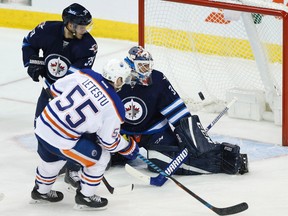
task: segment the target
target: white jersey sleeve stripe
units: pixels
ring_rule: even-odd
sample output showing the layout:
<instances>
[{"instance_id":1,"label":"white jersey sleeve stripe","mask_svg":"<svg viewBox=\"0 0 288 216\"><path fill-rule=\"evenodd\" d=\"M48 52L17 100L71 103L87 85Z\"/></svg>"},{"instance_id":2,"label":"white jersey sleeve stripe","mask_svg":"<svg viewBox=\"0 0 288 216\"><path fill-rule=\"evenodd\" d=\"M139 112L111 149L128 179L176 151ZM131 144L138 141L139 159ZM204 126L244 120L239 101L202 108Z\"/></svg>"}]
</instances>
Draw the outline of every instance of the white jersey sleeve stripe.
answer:
<instances>
[{"instance_id":1,"label":"white jersey sleeve stripe","mask_svg":"<svg viewBox=\"0 0 288 216\"><path fill-rule=\"evenodd\" d=\"M62 92L56 89L54 85L53 84L50 88L50 90L52 94L54 97L62 94Z\"/></svg>"},{"instance_id":2,"label":"white jersey sleeve stripe","mask_svg":"<svg viewBox=\"0 0 288 216\"><path fill-rule=\"evenodd\" d=\"M109 151L114 151L117 147L120 141L120 133L118 137L115 141L116 142L110 143L112 144L107 143L104 141L99 137L98 138L103 146L103 147Z\"/></svg>"}]
</instances>

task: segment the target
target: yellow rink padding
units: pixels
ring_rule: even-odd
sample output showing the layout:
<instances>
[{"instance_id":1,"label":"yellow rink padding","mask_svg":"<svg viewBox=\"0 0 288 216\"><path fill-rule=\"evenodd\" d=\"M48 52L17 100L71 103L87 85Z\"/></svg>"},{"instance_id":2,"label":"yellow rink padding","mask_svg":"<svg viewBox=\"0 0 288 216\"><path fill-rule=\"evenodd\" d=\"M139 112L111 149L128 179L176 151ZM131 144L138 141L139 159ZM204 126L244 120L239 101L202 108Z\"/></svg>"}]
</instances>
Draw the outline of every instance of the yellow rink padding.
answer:
<instances>
[{"instance_id":1,"label":"yellow rink padding","mask_svg":"<svg viewBox=\"0 0 288 216\"><path fill-rule=\"evenodd\" d=\"M161 46L175 49L180 50L187 52L195 52L209 55L226 56L254 60L254 56L249 42L248 40L232 38L191 32L162 28L148 27L146 30L150 36L147 42L153 44L157 46ZM266 43L262 45L265 46L265 49L270 62L276 63L282 63L282 46L276 44Z\"/></svg>"},{"instance_id":2,"label":"yellow rink padding","mask_svg":"<svg viewBox=\"0 0 288 216\"><path fill-rule=\"evenodd\" d=\"M180 50L195 52L211 55L237 57L248 59L252 59L254 58L248 41L234 38L227 38L219 36L195 33L176 30L152 27L146 29L151 38L146 42L156 45L163 46ZM59 14L11 9L4 8L0 8L0 27L16 28L32 30L35 27L41 22L49 20L62 20L61 15ZM98 19L93 18L93 28L90 33L95 37L108 38L133 41L138 42L138 25L129 23ZM265 44L270 61L282 63L282 46L273 44ZM241 51L236 49L241 47ZM191 41L194 41L192 45Z\"/></svg>"},{"instance_id":3,"label":"yellow rink padding","mask_svg":"<svg viewBox=\"0 0 288 216\"><path fill-rule=\"evenodd\" d=\"M51 20L62 20L61 16L60 14L56 14L41 12L30 11L11 9L4 8L0 8L0 27L16 28L23 29L31 30L37 26L40 22ZM106 20L97 19L93 18L93 28L90 33L95 37L99 37L117 39L133 41L138 41L138 24L132 24L123 22L119 22Z\"/></svg>"}]
</instances>

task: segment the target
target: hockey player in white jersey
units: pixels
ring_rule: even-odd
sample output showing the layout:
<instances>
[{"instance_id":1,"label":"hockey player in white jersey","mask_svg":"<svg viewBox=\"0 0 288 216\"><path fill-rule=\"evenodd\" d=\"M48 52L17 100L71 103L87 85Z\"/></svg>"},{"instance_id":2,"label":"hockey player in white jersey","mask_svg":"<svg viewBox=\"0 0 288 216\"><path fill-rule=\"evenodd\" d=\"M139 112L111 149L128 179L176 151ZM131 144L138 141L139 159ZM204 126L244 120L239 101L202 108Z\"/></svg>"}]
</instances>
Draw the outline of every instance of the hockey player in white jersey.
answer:
<instances>
[{"instance_id":1,"label":"hockey player in white jersey","mask_svg":"<svg viewBox=\"0 0 288 216\"><path fill-rule=\"evenodd\" d=\"M97 187L100 183L110 158L110 152L117 152L130 159L135 159L139 150L136 142L130 137L128 141L120 135L120 125L124 122L125 114L124 107L120 99L115 90L119 90L124 83L129 83L130 69L125 62L113 59L104 68L103 76L90 69L79 70L72 74L56 81L50 88L51 92L55 97L46 107L36 121L35 133L39 143L38 151L41 161L36 170L36 175L35 186L31 193L33 203L45 201L52 202L57 202L63 200L63 192L51 190L54 183L60 170L67 160L81 165L80 176L80 185L75 195L76 209L82 209L87 208L94 209L105 208L108 203L107 199L96 195L97 191ZM85 138L84 134L88 133L95 134L98 141L97 143Z\"/></svg>"}]
</instances>

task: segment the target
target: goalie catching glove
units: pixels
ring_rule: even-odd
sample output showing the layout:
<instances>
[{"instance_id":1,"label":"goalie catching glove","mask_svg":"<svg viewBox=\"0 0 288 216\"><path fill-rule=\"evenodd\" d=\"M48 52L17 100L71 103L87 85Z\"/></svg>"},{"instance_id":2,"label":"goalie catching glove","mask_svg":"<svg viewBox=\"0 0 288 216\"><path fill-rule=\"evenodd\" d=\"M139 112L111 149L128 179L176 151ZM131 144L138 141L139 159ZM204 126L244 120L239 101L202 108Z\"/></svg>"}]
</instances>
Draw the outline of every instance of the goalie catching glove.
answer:
<instances>
[{"instance_id":1,"label":"goalie catching glove","mask_svg":"<svg viewBox=\"0 0 288 216\"><path fill-rule=\"evenodd\" d=\"M41 76L43 77L45 75L46 71L45 62L43 57L40 57L36 55L32 55L30 58L29 65L27 71L27 72L34 82L39 82L39 78L37 77Z\"/></svg>"},{"instance_id":2,"label":"goalie catching glove","mask_svg":"<svg viewBox=\"0 0 288 216\"><path fill-rule=\"evenodd\" d=\"M139 152L139 148L135 140L131 136L127 137L128 136L124 135L121 137L124 138L128 143L127 147L122 150L118 152L120 154L127 158L127 159L132 160L136 159Z\"/></svg>"}]
</instances>

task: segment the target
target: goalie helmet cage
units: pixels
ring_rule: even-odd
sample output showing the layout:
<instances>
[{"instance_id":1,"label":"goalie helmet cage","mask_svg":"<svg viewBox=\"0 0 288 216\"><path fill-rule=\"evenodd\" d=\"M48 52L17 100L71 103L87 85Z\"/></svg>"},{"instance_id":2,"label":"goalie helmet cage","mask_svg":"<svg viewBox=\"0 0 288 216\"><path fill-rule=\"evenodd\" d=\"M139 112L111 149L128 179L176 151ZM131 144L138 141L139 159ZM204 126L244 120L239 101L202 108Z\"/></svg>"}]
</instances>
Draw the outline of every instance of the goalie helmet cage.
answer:
<instances>
[{"instance_id":1,"label":"goalie helmet cage","mask_svg":"<svg viewBox=\"0 0 288 216\"><path fill-rule=\"evenodd\" d=\"M282 146L288 146L288 112L287 108L288 98L288 67L287 62L288 54L287 43L283 43L284 38L288 38L288 26L287 7L282 4L273 3L271 0L143 0L138 0L139 14L138 43L149 50L153 56L155 68L163 72L173 85L192 111L196 111L203 108L207 111L215 112L223 108L227 102L227 90L232 89L244 89L263 93L267 110L275 114L276 110L275 106L277 98L280 103L280 118L282 126ZM198 95L200 91L204 93L205 101L201 100Z\"/></svg>"}]
</instances>

